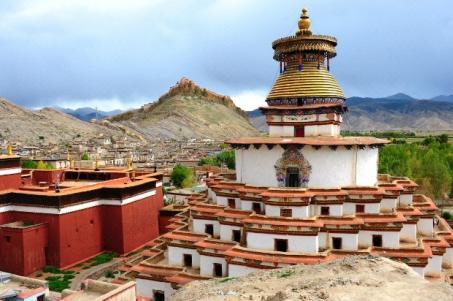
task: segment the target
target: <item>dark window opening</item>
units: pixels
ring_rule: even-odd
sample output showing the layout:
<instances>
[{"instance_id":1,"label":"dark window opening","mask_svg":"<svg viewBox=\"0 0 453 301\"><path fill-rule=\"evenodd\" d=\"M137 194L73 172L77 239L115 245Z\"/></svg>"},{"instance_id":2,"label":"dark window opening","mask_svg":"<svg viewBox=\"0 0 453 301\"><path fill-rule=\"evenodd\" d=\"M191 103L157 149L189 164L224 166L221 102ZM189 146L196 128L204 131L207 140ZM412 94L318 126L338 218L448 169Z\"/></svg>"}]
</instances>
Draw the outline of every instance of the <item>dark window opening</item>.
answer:
<instances>
[{"instance_id":1,"label":"dark window opening","mask_svg":"<svg viewBox=\"0 0 453 301\"><path fill-rule=\"evenodd\" d=\"M287 169L287 173L286 186L289 187L299 187L300 185L300 175L299 168L295 167L288 167Z\"/></svg>"},{"instance_id":2,"label":"dark window opening","mask_svg":"<svg viewBox=\"0 0 453 301\"><path fill-rule=\"evenodd\" d=\"M36 300L39 301L45 301L45 295L40 295L42 296L38 296Z\"/></svg>"},{"instance_id":3,"label":"dark window opening","mask_svg":"<svg viewBox=\"0 0 453 301\"><path fill-rule=\"evenodd\" d=\"M213 266L213 273L215 277L221 277L223 276L222 269L222 264L218 263L214 263Z\"/></svg>"},{"instance_id":4,"label":"dark window opening","mask_svg":"<svg viewBox=\"0 0 453 301\"><path fill-rule=\"evenodd\" d=\"M232 240L236 242L239 242L240 244L241 238L241 230L232 230Z\"/></svg>"},{"instance_id":5,"label":"dark window opening","mask_svg":"<svg viewBox=\"0 0 453 301\"><path fill-rule=\"evenodd\" d=\"M233 199L229 198L228 201L228 207L233 208L233 209L236 208L235 199Z\"/></svg>"},{"instance_id":6,"label":"dark window opening","mask_svg":"<svg viewBox=\"0 0 453 301\"><path fill-rule=\"evenodd\" d=\"M285 217L292 217L292 209L281 208L280 211L280 216Z\"/></svg>"},{"instance_id":7,"label":"dark window opening","mask_svg":"<svg viewBox=\"0 0 453 301\"><path fill-rule=\"evenodd\" d=\"M342 238L337 237L333 237L332 240L332 248L335 249L342 249Z\"/></svg>"},{"instance_id":8,"label":"dark window opening","mask_svg":"<svg viewBox=\"0 0 453 301\"><path fill-rule=\"evenodd\" d=\"M357 204L356 207L356 213L364 213L365 211L365 205L359 204Z\"/></svg>"},{"instance_id":9,"label":"dark window opening","mask_svg":"<svg viewBox=\"0 0 453 301\"><path fill-rule=\"evenodd\" d=\"M192 255L190 254L183 254L184 266L188 267L192 267Z\"/></svg>"},{"instance_id":10,"label":"dark window opening","mask_svg":"<svg viewBox=\"0 0 453 301\"><path fill-rule=\"evenodd\" d=\"M210 234L212 237L214 234L214 226L211 224L206 224L205 227L205 232L206 234Z\"/></svg>"},{"instance_id":11,"label":"dark window opening","mask_svg":"<svg viewBox=\"0 0 453 301\"><path fill-rule=\"evenodd\" d=\"M255 201L252 205L252 209L255 213L260 214L262 213L261 208L261 204L256 202Z\"/></svg>"},{"instance_id":12,"label":"dark window opening","mask_svg":"<svg viewBox=\"0 0 453 301\"><path fill-rule=\"evenodd\" d=\"M7 242L11 242L11 236L4 236L5 241Z\"/></svg>"},{"instance_id":13,"label":"dark window opening","mask_svg":"<svg viewBox=\"0 0 453 301\"><path fill-rule=\"evenodd\" d=\"M288 240L286 239L275 239L274 245L274 249L277 251L283 252L287 252L288 250Z\"/></svg>"},{"instance_id":14,"label":"dark window opening","mask_svg":"<svg viewBox=\"0 0 453 301\"><path fill-rule=\"evenodd\" d=\"M326 216L330 215L330 208L326 206L322 206L321 209L321 215L326 215Z\"/></svg>"},{"instance_id":15,"label":"dark window opening","mask_svg":"<svg viewBox=\"0 0 453 301\"><path fill-rule=\"evenodd\" d=\"M375 247L382 247L383 244L382 235L372 235L372 245Z\"/></svg>"},{"instance_id":16,"label":"dark window opening","mask_svg":"<svg viewBox=\"0 0 453 301\"><path fill-rule=\"evenodd\" d=\"M154 290L153 293L153 300L156 301L165 301L165 293L162 291L158 290Z\"/></svg>"}]
</instances>

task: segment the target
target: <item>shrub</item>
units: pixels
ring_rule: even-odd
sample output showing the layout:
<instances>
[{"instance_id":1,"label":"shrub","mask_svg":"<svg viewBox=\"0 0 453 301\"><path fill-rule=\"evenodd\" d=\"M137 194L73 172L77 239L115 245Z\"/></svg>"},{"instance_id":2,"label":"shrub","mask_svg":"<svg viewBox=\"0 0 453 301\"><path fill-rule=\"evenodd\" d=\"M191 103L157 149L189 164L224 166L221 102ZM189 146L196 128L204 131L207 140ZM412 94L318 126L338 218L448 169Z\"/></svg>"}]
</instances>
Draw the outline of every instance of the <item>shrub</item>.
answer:
<instances>
[{"instance_id":1,"label":"shrub","mask_svg":"<svg viewBox=\"0 0 453 301\"><path fill-rule=\"evenodd\" d=\"M186 187L190 187L192 184L192 170L189 168L185 166L178 164L173 168L173 170L170 177L174 185L179 188Z\"/></svg>"},{"instance_id":2,"label":"shrub","mask_svg":"<svg viewBox=\"0 0 453 301\"><path fill-rule=\"evenodd\" d=\"M442 217L447 220L452 220L453 218L453 216L450 212L446 211L442 213Z\"/></svg>"}]
</instances>

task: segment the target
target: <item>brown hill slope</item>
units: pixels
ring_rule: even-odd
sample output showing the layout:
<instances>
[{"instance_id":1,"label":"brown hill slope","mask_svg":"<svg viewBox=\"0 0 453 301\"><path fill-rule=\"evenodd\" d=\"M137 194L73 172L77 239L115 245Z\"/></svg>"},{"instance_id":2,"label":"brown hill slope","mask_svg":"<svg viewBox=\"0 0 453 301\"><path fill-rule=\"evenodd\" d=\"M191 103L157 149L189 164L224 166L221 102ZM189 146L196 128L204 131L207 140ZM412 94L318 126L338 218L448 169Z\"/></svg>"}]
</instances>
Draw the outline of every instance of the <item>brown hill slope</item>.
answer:
<instances>
[{"instance_id":1,"label":"brown hill slope","mask_svg":"<svg viewBox=\"0 0 453 301\"><path fill-rule=\"evenodd\" d=\"M358 257L351 256L332 262L316 265L299 265L276 270L266 270L257 272L244 277L230 279L226 278L206 281L198 281L189 283L168 300L173 301L229 301L252 300L277 301L299 300L312 301L347 301L392 301L396 300L401 301L452 300L453 288L445 283L431 283L421 277L406 265L384 258L368 256Z\"/></svg>"},{"instance_id":2,"label":"brown hill slope","mask_svg":"<svg viewBox=\"0 0 453 301\"><path fill-rule=\"evenodd\" d=\"M161 96L157 102L145 105L139 109L130 111L108 118L113 123L119 123L135 130L148 138L170 138L174 139L191 138L200 138L223 139L232 137L256 135L258 132L250 123L245 112L235 106L233 101L229 97L220 95L198 86L190 80L183 78L165 94Z\"/></svg>"},{"instance_id":3,"label":"brown hill slope","mask_svg":"<svg viewBox=\"0 0 453 301\"><path fill-rule=\"evenodd\" d=\"M64 143L70 141L79 135L87 139L100 135L117 136L122 134L121 130L110 129L101 125L85 122L59 111L50 108L46 108L36 111L31 111L14 104L3 98L0 98L0 138L6 139L13 142L20 142L33 144L37 142Z\"/></svg>"}]
</instances>

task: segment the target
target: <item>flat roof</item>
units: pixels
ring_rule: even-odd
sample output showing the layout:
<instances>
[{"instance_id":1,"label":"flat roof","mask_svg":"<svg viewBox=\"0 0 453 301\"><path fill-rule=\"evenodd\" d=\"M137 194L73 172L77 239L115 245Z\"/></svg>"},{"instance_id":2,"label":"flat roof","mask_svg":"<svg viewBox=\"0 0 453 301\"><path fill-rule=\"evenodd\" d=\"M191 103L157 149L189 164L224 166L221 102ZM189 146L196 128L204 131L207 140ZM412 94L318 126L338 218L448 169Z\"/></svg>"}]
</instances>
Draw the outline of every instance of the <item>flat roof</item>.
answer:
<instances>
[{"instance_id":1,"label":"flat roof","mask_svg":"<svg viewBox=\"0 0 453 301\"><path fill-rule=\"evenodd\" d=\"M390 143L390 141L373 137L323 137L319 136L317 137L246 137L228 140L226 143L231 144L247 145L254 144L284 145L302 145L325 146L343 146L362 145L366 146L371 145L381 145Z\"/></svg>"}]
</instances>

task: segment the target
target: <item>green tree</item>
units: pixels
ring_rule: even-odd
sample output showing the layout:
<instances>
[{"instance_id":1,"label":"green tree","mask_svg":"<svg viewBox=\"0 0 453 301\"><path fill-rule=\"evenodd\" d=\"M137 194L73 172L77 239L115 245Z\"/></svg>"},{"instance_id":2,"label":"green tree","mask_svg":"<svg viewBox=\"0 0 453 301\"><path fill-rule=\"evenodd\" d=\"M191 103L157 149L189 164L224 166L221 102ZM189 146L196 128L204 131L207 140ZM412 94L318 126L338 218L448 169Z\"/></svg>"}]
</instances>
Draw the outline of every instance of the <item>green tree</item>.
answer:
<instances>
[{"instance_id":1,"label":"green tree","mask_svg":"<svg viewBox=\"0 0 453 301\"><path fill-rule=\"evenodd\" d=\"M82 157L81 155L81 160L89 160L89 156L88 153L84 152L86 153L83 153Z\"/></svg>"},{"instance_id":2,"label":"green tree","mask_svg":"<svg viewBox=\"0 0 453 301\"><path fill-rule=\"evenodd\" d=\"M192 170L189 168L180 164L177 164L173 169L173 170L170 177L172 182L176 187L181 188L191 187L193 182L192 175Z\"/></svg>"},{"instance_id":3,"label":"green tree","mask_svg":"<svg viewBox=\"0 0 453 301\"><path fill-rule=\"evenodd\" d=\"M430 185L429 194L435 198L435 200L439 200L444 194L450 192L451 187L452 179L450 175L449 168L445 161L441 158L440 154L433 149L430 149L423 157L421 161L421 171L423 178L429 181Z\"/></svg>"},{"instance_id":4,"label":"green tree","mask_svg":"<svg viewBox=\"0 0 453 301\"><path fill-rule=\"evenodd\" d=\"M26 160L21 163L22 168L27 169L36 169L38 164L37 163L36 161L30 160Z\"/></svg>"},{"instance_id":5,"label":"green tree","mask_svg":"<svg viewBox=\"0 0 453 301\"><path fill-rule=\"evenodd\" d=\"M198 163L199 166L207 165L212 166L217 166L221 167L224 163L229 169L235 169L235 154L233 150L223 150L218 154L214 156L209 156L201 159Z\"/></svg>"},{"instance_id":6,"label":"green tree","mask_svg":"<svg viewBox=\"0 0 453 301\"><path fill-rule=\"evenodd\" d=\"M47 169L47 167L46 163L44 163L41 159L37 164L36 170L37 169Z\"/></svg>"}]
</instances>

